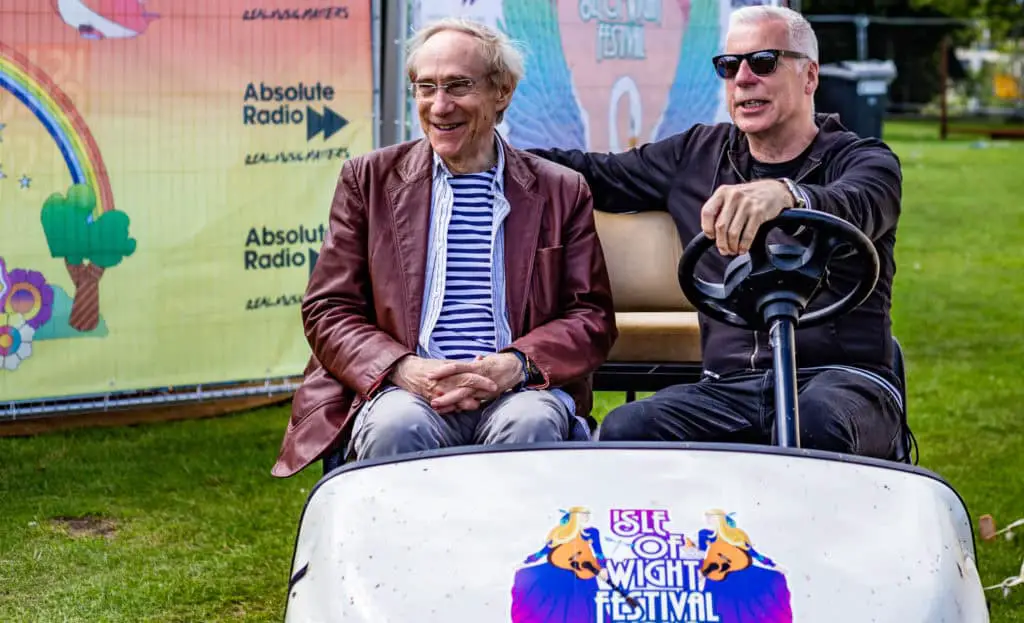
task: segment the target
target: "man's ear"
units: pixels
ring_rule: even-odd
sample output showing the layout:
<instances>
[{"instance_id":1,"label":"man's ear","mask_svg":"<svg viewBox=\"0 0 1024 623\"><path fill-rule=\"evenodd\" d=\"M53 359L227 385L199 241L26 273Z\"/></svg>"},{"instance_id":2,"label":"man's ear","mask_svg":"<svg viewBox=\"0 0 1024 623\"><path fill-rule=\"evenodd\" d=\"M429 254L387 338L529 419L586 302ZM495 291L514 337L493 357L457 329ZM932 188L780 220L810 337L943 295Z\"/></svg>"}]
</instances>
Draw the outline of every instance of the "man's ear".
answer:
<instances>
[{"instance_id":1,"label":"man's ear","mask_svg":"<svg viewBox=\"0 0 1024 623\"><path fill-rule=\"evenodd\" d=\"M512 92L516 89L511 85L506 82L502 84L494 84L494 88L497 95L497 103L499 111L507 111L512 100Z\"/></svg>"},{"instance_id":2,"label":"man's ear","mask_svg":"<svg viewBox=\"0 0 1024 623\"><path fill-rule=\"evenodd\" d=\"M819 74L819 65L815 62L809 62L807 69L807 80L805 86L805 93L809 95L813 94L818 87L819 79L818 72Z\"/></svg>"},{"instance_id":3,"label":"man's ear","mask_svg":"<svg viewBox=\"0 0 1024 623\"><path fill-rule=\"evenodd\" d=\"M509 85L505 84L506 85L500 85L496 88L497 96L496 106L497 110L503 112L507 110L510 104L513 92L513 90Z\"/></svg>"}]
</instances>

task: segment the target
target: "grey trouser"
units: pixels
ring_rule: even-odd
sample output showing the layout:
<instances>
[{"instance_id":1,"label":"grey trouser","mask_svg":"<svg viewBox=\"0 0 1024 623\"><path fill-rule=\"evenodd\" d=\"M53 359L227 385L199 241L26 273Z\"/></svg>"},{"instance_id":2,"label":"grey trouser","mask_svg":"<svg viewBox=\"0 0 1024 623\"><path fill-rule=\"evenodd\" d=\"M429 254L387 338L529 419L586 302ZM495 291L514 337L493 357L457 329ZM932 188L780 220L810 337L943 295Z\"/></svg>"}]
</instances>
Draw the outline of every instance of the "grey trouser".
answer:
<instances>
[{"instance_id":1,"label":"grey trouser","mask_svg":"<svg viewBox=\"0 0 1024 623\"><path fill-rule=\"evenodd\" d=\"M551 391L533 390L504 394L482 409L441 415L432 409L426 399L399 388L393 388L374 398L361 409L355 420L350 447L350 456L359 459L377 458L410 452L472 444L520 443L565 441L570 438L570 422L573 418L564 404Z\"/></svg>"}]
</instances>

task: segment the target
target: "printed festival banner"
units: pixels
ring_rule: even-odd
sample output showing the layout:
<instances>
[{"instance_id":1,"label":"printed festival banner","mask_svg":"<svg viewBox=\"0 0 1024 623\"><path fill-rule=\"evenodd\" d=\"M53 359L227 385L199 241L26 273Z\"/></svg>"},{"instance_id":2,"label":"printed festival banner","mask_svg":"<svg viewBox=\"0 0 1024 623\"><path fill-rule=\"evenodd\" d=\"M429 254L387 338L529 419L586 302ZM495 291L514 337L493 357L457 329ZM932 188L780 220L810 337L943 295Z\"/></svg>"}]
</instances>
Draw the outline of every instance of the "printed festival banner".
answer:
<instances>
[{"instance_id":1,"label":"printed festival banner","mask_svg":"<svg viewBox=\"0 0 1024 623\"><path fill-rule=\"evenodd\" d=\"M370 0L343 0L321 3L250 0L5 0L0 7L0 400L11 401L301 374L308 355L297 306L325 232L330 203L343 159L373 149L373 66Z\"/></svg>"},{"instance_id":2,"label":"printed festival banner","mask_svg":"<svg viewBox=\"0 0 1024 623\"><path fill-rule=\"evenodd\" d=\"M526 60L525 73L499 131L516 147L556 147L618 152L683 131L694 124L726 120L722 86L709 59L720 50L729 15L736 0L413 0L410 4L410 22L414 28L442 16L463 15L498 28L522 45ZM409 135L422 135L414 106L410 108Z\"/></svg>"}]
</instances>

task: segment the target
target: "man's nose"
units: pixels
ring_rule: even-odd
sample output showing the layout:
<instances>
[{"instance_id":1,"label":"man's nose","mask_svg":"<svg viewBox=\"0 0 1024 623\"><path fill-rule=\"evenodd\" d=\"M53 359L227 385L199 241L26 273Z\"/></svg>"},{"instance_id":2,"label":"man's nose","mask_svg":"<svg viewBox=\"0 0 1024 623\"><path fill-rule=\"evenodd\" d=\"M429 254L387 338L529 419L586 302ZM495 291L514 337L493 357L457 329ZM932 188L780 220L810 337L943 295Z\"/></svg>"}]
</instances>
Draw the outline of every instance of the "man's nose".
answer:
<instances>
[{"instance_id":1,"label":"man's nose","mask_svg":"<svg viewBox=\"0 0 1024 623\"><path fill-rule=\"evenodd\" d=\"M438 88L435 93L431 103L431 112L436 115L442 115L448 113L454 108L454 104L453 100L444 89Z\"/></svg>"},{"instance_id":2,"label":"man's nose","mask_svg":"<svg viewBox=\"0 0 1024 623\"><path fill-rule=\"evenodd\" d=\"M751 69L748 62L746 60L742 60L736 75L735 80L736 84L741 85L749 85L754 84L760 79Z\"/></svg>"}]
</instances>

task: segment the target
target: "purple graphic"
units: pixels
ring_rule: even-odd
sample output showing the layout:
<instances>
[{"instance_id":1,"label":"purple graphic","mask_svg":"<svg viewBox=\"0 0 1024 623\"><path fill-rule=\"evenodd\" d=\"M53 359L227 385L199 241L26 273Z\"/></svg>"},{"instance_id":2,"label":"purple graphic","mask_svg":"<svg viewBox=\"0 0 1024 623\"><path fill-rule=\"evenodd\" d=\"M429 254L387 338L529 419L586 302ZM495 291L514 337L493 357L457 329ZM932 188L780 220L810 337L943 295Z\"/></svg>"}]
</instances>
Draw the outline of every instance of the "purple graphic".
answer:
<instances>
[{"instance_id":1,"label":"purple graphic","mask_svg":"<svg viewBox=\"0 0 1024 623\"><path fill-rule=\"evenodd\" d=\"M607 562L602 551L600 535L596 529L588 526L590 514L586 508L574 507L564 512L558 525L550 531L543 547L525 559L522 568L517 571L513 588L512 623L590 623L597 620L596 598L599 592L598 575Z\"/></svg>"},{"instance_id":2,"label":"purple graphic","mask_svg":"<svg viewBox=\"0 0 1024 623\"><path fill-rule=\"evenodd\" d=\"M611 509L605 538L598 528L590 525L590 509L577 506L563 512L559 523L550 530L542 547L525 559L513 578L511 617L513 623L593 623L619 621L658 621L664 623L707 621L723 623L792 623L793 619L787 578L773 561L756 550L747 533L738 527L732 515L718 509L704 513L708 527L697 531L694 539L668 529L670 518L667 510L635 509Z\"/></svg>"},{"instance_id":3,"label":"purple graphic","mask_svg":"<svg viewBox=\"0 0 1024 623\"><path fill-rule=\"evenodd\" d=\"M0 310L2 310L7 297L7 295L9 288L9 277L6 270L6 264L2 256L0 258Z\"/></svg>"},{"instance_id":4,"label":"purple graphic","mask_svg":"<svg viewBox=\"0 0 1024 623\"><path fill-rule=\"evenodd\" d=\"M52 314L54 297L53 290L40 272L22 269L13 269L6 278L7 291L0 302L0 311L21 314L27 322L33 329L37 329L50 320Z\"/></svg>"}]
</instances>

